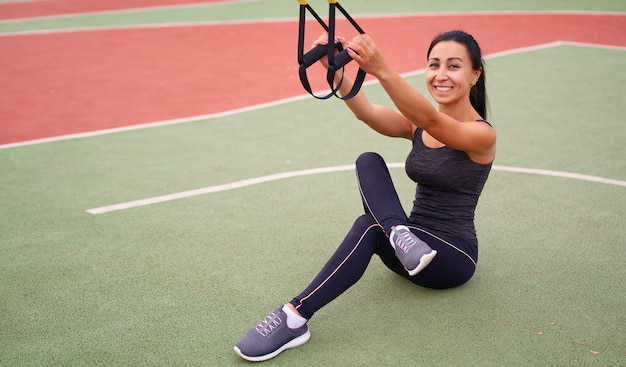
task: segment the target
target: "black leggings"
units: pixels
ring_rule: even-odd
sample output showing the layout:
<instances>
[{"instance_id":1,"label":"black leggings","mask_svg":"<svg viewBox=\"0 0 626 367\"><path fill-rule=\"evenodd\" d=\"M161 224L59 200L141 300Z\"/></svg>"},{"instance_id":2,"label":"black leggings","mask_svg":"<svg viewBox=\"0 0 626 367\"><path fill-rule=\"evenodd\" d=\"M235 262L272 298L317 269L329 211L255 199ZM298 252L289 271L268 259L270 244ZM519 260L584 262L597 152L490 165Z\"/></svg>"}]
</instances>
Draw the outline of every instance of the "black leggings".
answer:
<instances>
[{"instance_id":1,"label":"black leggings","mask_svg":"<svg viewBox=\"0 0 626 367\"><path fill-rule=\"evenodd\" d=\"M305 318L310 319L314 313L337 297L357 282L365 271L372 256L376 253L388 268L416 284L424 287L440 289L456 287L468 281L475 272L478 254L477 247L465 240L427 229L409 222L400 202L383 158L375 153L364 153L357 159L356 166L357 178L366 213L358 217L350 230L336 251L322 269L305 290L290 302ZM391 227L398 224L408 225L412 232L438 252L432 262L423 270L415 276L409 276L397 258L388 238Z\"/></svg>"}]
</instances>

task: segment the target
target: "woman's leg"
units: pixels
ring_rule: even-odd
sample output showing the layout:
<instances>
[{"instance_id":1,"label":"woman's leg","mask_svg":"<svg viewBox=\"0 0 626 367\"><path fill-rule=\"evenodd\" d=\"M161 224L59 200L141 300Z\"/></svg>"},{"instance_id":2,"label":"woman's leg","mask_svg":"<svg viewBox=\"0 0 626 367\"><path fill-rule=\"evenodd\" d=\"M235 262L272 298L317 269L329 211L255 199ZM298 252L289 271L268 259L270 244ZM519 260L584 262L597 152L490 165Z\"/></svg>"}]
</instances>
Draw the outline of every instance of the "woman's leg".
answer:
<instances>
[{"instance_id":1,"label":"woman's leg","mask_svg":"<svg viewBox=\"0 0 626 367\"><path fill-rule=\"evenodd\" d=\"M242 358L252 361L263 361L274 357L286 349L293 348L306 343L310 337L306 321L312 317L315 312L333 300L357 282L363 274L377 248L385 245L389 247L386 235L370 214L365 214L358 218L339 247L319 273L305 290L298 296L293 299L290 304L293 308L283 305L278 307L256 327L250 329L246 335L235 344L234 349Z\"/></svg>"},{"instance_id":2,"label":"woman's leg","mask_svg":"<svg viewBox=\"0 0 626 367\"><path fill-rule=\"evenodd\" d=\"M384 246L390 247L386 236L371 215L365 214L357 219L341 244L319 273L305 290L290 302L299 313L306 319L310 319L314 313L333 300L357 282L365 271L373 255L379 247Z\"/></svg>"},{"instance_id":3,"label":"woman's leg","mask_svg":"<svg viewBox=\"0 0 626 367\"><path fill-rule=\"evenodd\" d=\"M429 288L440 289L450 288L462 285L472 277L476 269L478 258L478 248L467 241L449 236L445 234L429 230L413 225L408 225L413 234L433 249L437 251L437 255L428 266L414 276L410 276L397 257L394 250L389 246L380 246L377 250L377 254L388 268L417 285Z\"/></svg>"},{"instance_id":4,"label":"woman's leg","mask_svg":"<svg viewBox=\"0 0 626 367\"><path fill-rule=\"evenodd\" d=\"M378 153L368 152L360 155L356 162L356 172L359 188L365 209L366 213L370 213L383 228L388 237L391 233L391 228L396 225L407 223L407 215L403 208L393 183L386 164L384 160Z\"/></svg>"},{"instance_id":5,"label":"woman's leg","mask_svg":"<svg viewBox=\"0 0 626 367\"><path fill-rule=\"evenodd\" d=\"M386 164L382 157L375 153L369 152L361 154L356 162L356 170L359 187L366 212L370 213L381 226L389 237L390 243L394 250L396 256L410 275L417 274L427 267L435 256L437 252L413 234L406 226L408 220L394 186Z\"/></svg>"}]
</instances>

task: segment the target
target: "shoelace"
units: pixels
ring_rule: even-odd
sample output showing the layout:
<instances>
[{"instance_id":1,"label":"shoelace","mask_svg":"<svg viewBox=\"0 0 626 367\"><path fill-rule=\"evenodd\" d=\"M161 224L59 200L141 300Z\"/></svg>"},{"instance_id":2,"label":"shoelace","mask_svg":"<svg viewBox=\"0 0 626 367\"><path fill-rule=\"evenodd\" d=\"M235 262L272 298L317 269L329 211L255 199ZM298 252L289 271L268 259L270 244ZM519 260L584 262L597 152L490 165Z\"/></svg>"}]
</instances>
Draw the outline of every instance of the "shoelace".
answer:
<instances>
[{"instance_id":1,"label":"shoelace","mask_svg":"<svg viewBox=\"0 0 626 367\"><path fill-rule=\"evenodd\" d=\"M404 230L401 234L400 232L401 238L398 238L398 241L396 241L396 245L406 254L415 244L415 243L409 234L405 231Z\"/></svg>"},{"instance_id":2,"label":"shoelace","mask_svg":"<svg viewBox=\"0 0 626 367\"><path fill-rule=\"evenodd\" d=\"M277 329L283 322L279 315L273 312L265 318L260 324L255 327L257 331L261 336L266 337L273 331Z\"/></svg>"}]
</instances>

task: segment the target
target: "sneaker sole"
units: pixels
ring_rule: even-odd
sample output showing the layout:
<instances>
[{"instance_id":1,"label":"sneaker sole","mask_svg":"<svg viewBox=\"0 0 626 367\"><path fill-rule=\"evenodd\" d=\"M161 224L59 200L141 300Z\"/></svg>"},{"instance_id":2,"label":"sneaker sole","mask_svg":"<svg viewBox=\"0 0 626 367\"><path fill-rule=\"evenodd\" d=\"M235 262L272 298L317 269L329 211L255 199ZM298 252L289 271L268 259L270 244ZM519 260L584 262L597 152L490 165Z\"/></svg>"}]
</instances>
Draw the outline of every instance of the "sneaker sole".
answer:
<instances>
[{"instance_id":1,"label":"sneaker sole","mask_svg":"<svg viewBox=\"0 0 626 367\"><path fill-rule=\"evenodd\" d=\"M233 350L242 358L249 361L256 362L264 361L275 357L282 352L288 349L294 348L304 344L310 339L310 331L308 329L306 333L292 340L281 347L275 351L265 355L257 356L248 356L243 353L236 345Z\"/></svg>"},{"instance_id":2,"label":"sneaker sole","mask_svg":"<svg viewBox=\"0 0 626 367\"><path fill-rule=\"evenodd\" d=\"M407 269L406 269L410 276L413 276L417 274L421 271L427 266L428 266L435 256L436 256L437 252L436 250L432 250L430 253L423 255L420 259L419 264L416 268L411 270Z\"/></svg>"}]
</instances>

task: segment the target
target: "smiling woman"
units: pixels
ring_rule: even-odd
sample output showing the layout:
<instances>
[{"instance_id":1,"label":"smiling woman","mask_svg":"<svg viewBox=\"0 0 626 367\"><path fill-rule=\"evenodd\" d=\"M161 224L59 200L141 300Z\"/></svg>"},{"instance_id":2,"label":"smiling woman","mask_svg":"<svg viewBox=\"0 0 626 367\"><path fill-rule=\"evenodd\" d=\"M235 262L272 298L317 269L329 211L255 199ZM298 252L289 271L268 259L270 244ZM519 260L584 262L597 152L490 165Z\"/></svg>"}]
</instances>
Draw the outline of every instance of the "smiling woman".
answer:
<instances>
[{"instance_id":1,"label":"smiling woman","mask_svg":"<svg viewBox=\"0 0 626 367\"><path fill-rule=\"evenodd\" d=\"M409 85L384 58L380 50L369 35L361 35L346 44L352 56L364 70L377 77L383 87L398 109L399 114L381 106L372 106L363 95L346 103L356 116L378 132L391 137L402 137L413 140L417 128L423 129L422 136L426 145L432 148L446 146L463 151L474 161L480 163L490 163L495 155L495 132L483 121L486 116L486 100L485 75L481 51L477 43L472 36L465 32L456 30L440 34L430 44L427 56L428 64L426 80L429 92L438 104L438 111L433 107L427 99ZM339 91L345 92L347 87Z\"/></svg>"},{"instance_id":2,"label":"smiling woman","mask_svg":"<svg viewBox=\"0 0 626 367\"><path fill-rule=\"evenodd\" d=\"M259 0L247 3L220 4L145 12L113 11L101 15L57 17L0 23L0 173L0 290L0 322L4 336L0 346L2 365L133 365L200 365L223 366L241 364L232 344L280 301L288 301L309 284L363 210L354 183L353 162L360 152L375 150L392 163L389 169L402 202L410 205L416 185L404 176L404 159L411 147L410 140L383 138L355 120L339 100L320 102L304 92L298 80L296 52L296 0ZM626 10L624 0L424 1L342 0L362 19L362 25L384 50L386 58L425 96L426 52L433 35L442 28L466 30L479 40L487 63L490 110L486 117L498 131L498 156L476 211L480 266L467 285L445 291L425 289L396 274L375 257L358 283L317 313L308 324L314 339L305 346L280 356L277 365L311 364L332 366L377 365L622 365L626 285L623 270L626 206L626 130L623 123L626 47L626 16L581 10ZM115 203L139 204L160 203L93 216L84 210ZM366 83L363 91L371 101L393 107L379 83ZM440 248L420 277L448 255ZM391 245L376 224L367 235L377 232L388 250ZM433 155L449 149L420 148ZM93 6L109 0L80 0ZM502 8L533 12L501 13ZM577 12L540 13L539 9ZM360 163L359 181L367 177ZM31 4L71 2L54 0Z\"/></svg>"},{"instance_id":3,"label":"smiling woman","mask_svg":"<svg viewBox=\"0 0 626 367\"><path fill-rule=\"evenodd\" d=\"M314 314L346 291L360 280L374 255L378 256L388 269L418 286L435 289L458 287L473 278L478 259L478 242L474 222L475 210L495 157L496 134L490 124L485 121L486 97L482 56L478 44L470 34L462 31L449 31L436 36L429 46L427 80L430 92L440 107L436 110L424 96L409 85L392 67L369 35L361 34L348 43L342 37L336 37L363 70L377 77L399 111L370 103L362 90L344 102L356 117L383 135L406 138L414 143L406 162L406 173L417 184L413 208L409 216L404 211L385 162L377 153L364 153L356 160L356 173L365 213L357 218L345 238L320 272L303 291L289 302L280 306L236 343L234 349L242 358L252 361L263 361L274 357L283 351L306 343L311 338L307 324ZM348 75L335 75L341 96L351 92L355 83ZM328 44L328 37L325 33L313 43L313 47ZM319 60L326 68L329 64L326 56Z\"/></svg>"},{"instance_id":4,"label":"smiling woman","mask_svg":"<svg viewBox=\"0 0 626 367\"><path fill-rule=\"evenodd\" d=\"M445 105L444 100L436 98L447 96L455 89L456 95L465 95L465 89L469 84L470 92L470 102L480 116L485 117L487 113L486 108L487 102L485 82L486 77L480 50L476 42L465 40L462 44L452 41L470 36L463 32L457 31L443 34L439 36L440 40L445 42L437 43L433 42L428 52L428 65L426 74L427 84L430 92L440 106ZM451 55L463 55L468 57L452 56L445 59L439 56L439 52ZM448 85L448 81L452 81L453 85Z\"/></svg>"}]
</instances>

